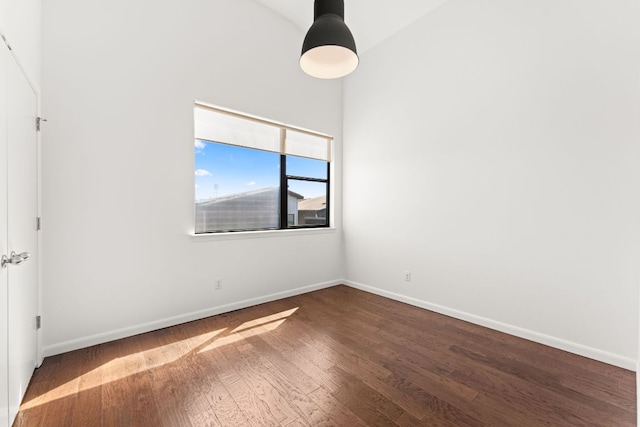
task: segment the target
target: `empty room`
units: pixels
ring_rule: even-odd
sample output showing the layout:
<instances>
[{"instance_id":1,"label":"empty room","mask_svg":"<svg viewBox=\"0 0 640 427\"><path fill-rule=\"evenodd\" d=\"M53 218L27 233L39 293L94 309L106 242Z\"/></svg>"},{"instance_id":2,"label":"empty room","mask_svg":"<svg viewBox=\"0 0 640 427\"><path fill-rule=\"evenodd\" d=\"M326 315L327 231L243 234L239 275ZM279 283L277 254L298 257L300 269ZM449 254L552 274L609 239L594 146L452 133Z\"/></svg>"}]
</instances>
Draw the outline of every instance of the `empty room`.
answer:
<instances>
[{"instance_id":1,"label":"empty room","mask_svg":"<svg viewBox=\"0 0 640 427\"><path fill-rule=\"evenodd\" d=\"M0 427L137 426L637 426L640 294L640 0L155 0L0 0L0 361Z\"/></svg>"}]
</instances>

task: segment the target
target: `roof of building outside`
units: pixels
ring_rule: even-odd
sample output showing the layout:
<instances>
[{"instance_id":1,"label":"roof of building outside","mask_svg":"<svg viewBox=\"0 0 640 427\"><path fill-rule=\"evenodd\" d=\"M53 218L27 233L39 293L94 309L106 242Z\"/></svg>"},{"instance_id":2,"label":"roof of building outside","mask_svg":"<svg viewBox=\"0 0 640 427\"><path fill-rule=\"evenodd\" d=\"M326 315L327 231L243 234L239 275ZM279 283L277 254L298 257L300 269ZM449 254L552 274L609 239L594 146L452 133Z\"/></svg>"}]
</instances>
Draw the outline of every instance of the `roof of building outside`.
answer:
<instances>
[{"instance_id":1,"label":"roof of building outside","mask_svg":"<svg viewBox=\"0 0 640 427\"><path fill-rule=\"evenodd\" d=\"M318 211L326 208L326 194L325 196L321 196L300 201L298 205L298 211Z\"/></svg>"},{"instance_id":2,"label":"roof of building outside","mask_svg":"<svg viewBox=\"0 0 640 427\"><path fill-rule=\"evenodd\" d=\"M233 194L207 200L203 200L196 202L199 204L207 204L207 205L245 197L273 191L279 191L279 187L270 187L246 192ZM303 196L290 190L288 192L289 195L298 199L304 199Z\"/></svg>"}]
</instances>

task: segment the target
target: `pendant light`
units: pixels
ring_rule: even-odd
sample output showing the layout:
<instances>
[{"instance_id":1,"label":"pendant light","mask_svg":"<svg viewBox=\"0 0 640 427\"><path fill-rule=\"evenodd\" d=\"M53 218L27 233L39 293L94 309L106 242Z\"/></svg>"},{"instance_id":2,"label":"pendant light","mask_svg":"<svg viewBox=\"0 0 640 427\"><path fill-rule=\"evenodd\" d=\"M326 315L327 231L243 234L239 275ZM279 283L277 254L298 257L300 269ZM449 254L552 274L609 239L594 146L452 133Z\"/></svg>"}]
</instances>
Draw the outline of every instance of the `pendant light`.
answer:
<instances>
[{"instance_id":1,"label":"pendant light","mask_svg":"<svg viewBox=\"0 0 640 427\"><path fill-rule=\"evenodd\" d=\"M344 21L344 0L315 0L314 7L314 22L310 28L304 40L300 60L300 65L304 72L316 78L329 79L339 78L349 74L357 67L359 61L353 36Z\"/></svg>"}]
</instances>

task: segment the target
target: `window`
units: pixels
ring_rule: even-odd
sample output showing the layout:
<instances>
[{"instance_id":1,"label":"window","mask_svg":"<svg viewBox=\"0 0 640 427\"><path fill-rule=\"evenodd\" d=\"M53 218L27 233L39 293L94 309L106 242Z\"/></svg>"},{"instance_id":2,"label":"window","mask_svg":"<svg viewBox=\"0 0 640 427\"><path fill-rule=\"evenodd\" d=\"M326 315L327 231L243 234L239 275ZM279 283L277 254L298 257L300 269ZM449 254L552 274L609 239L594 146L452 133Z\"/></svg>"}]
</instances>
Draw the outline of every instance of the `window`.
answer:
<instances>
[{"instance_id":1,"label":"window","mask_svg":"<svg viewBox=\"0 0 640 427\"><path fill-rule=\"evenodd\" d=\"M322 227L329 227L331 136L285 125L200 103L196 103L194 111L195 129L195 228L196 234L223 232Z\"/></svg>"}]
</instances>

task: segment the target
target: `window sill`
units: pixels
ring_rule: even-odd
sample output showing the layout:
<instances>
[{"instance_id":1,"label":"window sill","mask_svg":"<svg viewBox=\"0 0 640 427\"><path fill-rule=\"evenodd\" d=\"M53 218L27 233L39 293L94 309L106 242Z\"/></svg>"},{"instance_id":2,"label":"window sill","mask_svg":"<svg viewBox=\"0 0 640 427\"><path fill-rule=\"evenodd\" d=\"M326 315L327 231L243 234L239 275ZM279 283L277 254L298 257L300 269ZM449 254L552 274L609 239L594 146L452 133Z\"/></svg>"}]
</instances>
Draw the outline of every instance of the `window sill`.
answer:
<instances>
[{"instance_id":1,"label":"window sill","mask_svg":"<svg viewBox=\"0 0 640 427\"><path fill-rule=\"evenodd\" d=\"M282 237L286 237L308 235L331 234L338 230L334 227L319 227L321 228L299 229L275 230L236 232L211 233L201 234L190 233L191 239L197 242L233 240Z\"/></svg>"}]
</instances>

